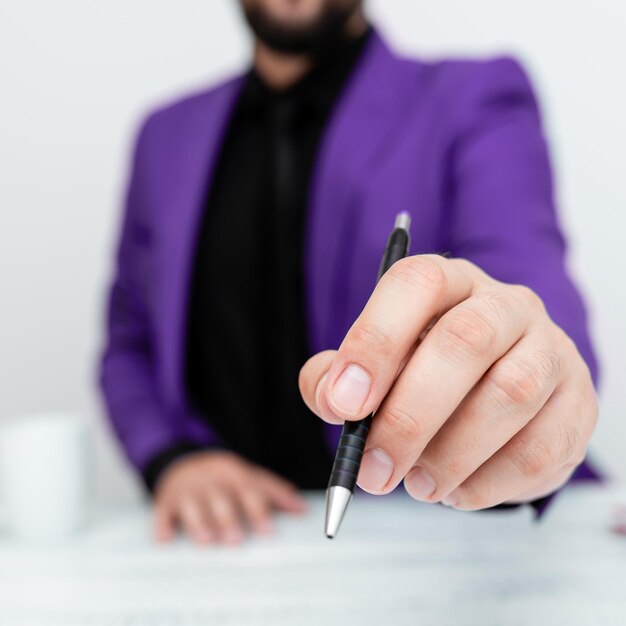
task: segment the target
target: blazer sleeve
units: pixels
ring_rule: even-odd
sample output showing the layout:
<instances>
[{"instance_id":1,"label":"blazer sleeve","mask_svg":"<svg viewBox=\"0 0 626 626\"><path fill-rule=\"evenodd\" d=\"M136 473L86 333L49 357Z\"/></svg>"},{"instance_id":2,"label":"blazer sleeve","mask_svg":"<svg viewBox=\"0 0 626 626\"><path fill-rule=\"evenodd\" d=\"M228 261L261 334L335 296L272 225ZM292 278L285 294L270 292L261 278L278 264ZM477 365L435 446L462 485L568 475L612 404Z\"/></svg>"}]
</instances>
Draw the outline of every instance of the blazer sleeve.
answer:
<instances>
[{"instance_id":1,"label":"blazer sleeve","mask_svg":"<svg viewBox=\"0 0 626 626\"><path fill-rule=\"evenodd\" d=\"M174 419L160 396L157 380L157 364L153 326L148 295L155 282L151 251L153 221L150 216L149 193L146 183L148 166L151 150L151 117L140 131L135 145L118 246L113 279L108 298L105 344L100 366L100 384L110 422L130 461L141 473L149 489L153 487L158 474L169 463L182 455L198 448L193 442L182 439Z\"/></svg>"},{"instance_id":2,"label":"blazer sleeve","mask_svg":"<svg viewBox=\"0 0 626 626\"><path fill-rule=\"evenodd\" d=\"M507 57L474 66L457 100L459 122L449 152L450 177L447 192L449 196L448 245L452 255L470 260L496 279L509 283L523 284L533 289L542 299L550 316L572 339L590 369L594 382L598 382L598 366L587 328L587 316L582 299L569 274L566 264L566 241L556 213L551 167L536 98L526 75L517 62Z\"/></svg>"},{"instance_id":3,"label":"blazer sleeve","mask_svg":"<svg viewBox=\"0 0 626 626\"><path fill-rule=\"evenodd\" d=\"M598 365L588 331L586 309L568 271L566 261L566 242L555 208L552 171L536 98L525 72L514 59L502 58L473 65L463 88L456 99L456 133L450 144L449 163L447 231L449 237L446 248L454 256L469 259L497 280L529 286L541 297L550 316L573 340L590 370L594 383L598 384ZM575 478L599 478L586 461L574 474ZM539 514L545 509L551 496L532 503Z\"/></svg>"}]
</instances>

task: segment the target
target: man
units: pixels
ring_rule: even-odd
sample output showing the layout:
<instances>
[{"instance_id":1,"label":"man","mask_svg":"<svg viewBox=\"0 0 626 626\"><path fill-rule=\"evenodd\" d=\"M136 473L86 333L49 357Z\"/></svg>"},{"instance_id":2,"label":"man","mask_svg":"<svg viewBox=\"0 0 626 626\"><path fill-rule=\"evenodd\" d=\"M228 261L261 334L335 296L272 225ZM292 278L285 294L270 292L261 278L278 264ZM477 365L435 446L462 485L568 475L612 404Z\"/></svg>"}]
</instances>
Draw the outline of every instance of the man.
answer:
<instances>
[{"instance_id":1,"label":"man","mask_svg":"<svg viewBox=\"0 0 626 626\"><path fill-rule=\"evenodd\" d=\"M250 73L156 111L144 124L137 143L109 311L107 346L102 365L102 383L111 421L128 455L155 496L157 538L168 540L179 526L197 542L240 542L245 531L269 532L273 510L301 511L304 503L296 488L324 488L341 424L377 410L358 482L369 493L386 494L402 482L414 498L467 510L529 502L539 509L573 475L589 474L582 460L598 414L593 382L597 371L581 301L564 268L564 241L555 216L550 168L535 99L524 73L513 60L422 62L397 58L366 21L361 0L242 0L243 11L255 36L254 63ZM412 214L412 256L394 266L371 293L385 239L399 209Z\"/></svg>"}]
</instances>

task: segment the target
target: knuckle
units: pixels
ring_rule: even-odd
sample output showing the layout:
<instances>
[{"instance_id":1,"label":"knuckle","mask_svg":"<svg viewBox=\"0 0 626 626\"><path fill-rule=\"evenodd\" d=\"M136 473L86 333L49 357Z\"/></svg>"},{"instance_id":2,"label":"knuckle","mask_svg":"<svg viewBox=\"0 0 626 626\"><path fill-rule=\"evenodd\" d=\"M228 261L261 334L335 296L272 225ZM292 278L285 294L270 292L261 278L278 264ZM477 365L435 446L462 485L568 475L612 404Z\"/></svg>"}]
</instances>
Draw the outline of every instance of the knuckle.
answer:
<instances>
[{"instance_id":1,"label":"knuckle","mask_svg":"<svg viewBox=\"0 0 626 626\"><path fill-rule=\"evenodd\" d=\"M231 525L237 521L237 515L234 497L230 496L225 498L214 498L212 505L212 510L218 522L224 525Z\"/></svg>"},{"instance_id":2,"label":"knuckle","mask_svg":"<svg viewBox=\"0 0 626 626\"><path fill-rule=\"evenodd\" d=\"M427 290L437 296L441 295L445 291L447 284L447 277L442 265L441 261L425 255L419 255L404 258L394 263L388 272L392 278L405 285L413 289Z\"/></svg>"},{"instance_id":3,"label":"knuckle","mask_svg":"<svg viewBox=\"0 0 626 626\"><path fill-rule=\"evenodd\" d=\"M457 308L447 313L440 321L439 326L438 349L446 356L456 360L469 358L475 359L484 357L490 353L498 339L498 331L495 325L480 314L470 308Z\"/></svg>"},{"instance_id":4,"label":"knuckle","mask_svg":"<svg viewBox=\"0 0 626 626\"><path fill-rule=\"evenodd\" d=\"M256 517L265 515L265 497L261 496L253 490L247 490L241 494L241 504L246 510L247 514Z\"/></svg>"},{"instance_id":5,"label":"knuckle","mask_svg":"<svg viewBox=\"0 0 626 626\"><path fill-rule=\"evenodd\" d=\"M440 479L434 481L438 484L442 482L451 483L455 483L465 475L467 469L465 461L456 457L450 456L443 459L439 465L437 471L433 470L431 474L436 477L436 473L440 475Z\"/></svg>"},{"instance_id":6,"label":"knuckle","mask_svg":"<svg viewBox=\"0 0 626 626\"><path fill-rule=\"evenodd\" d=\"M445 458L439 466L441 468L440 472L448 481L452 481L463 474L464 469L464 463L457 458L449 457L451 458Z\"/></svg>"},{"instance_id":7,"label":"knuckle","mask_svg":"<svg viewBox=\"0 0 626 626\"><path fill-rule=\"evenodd\" d=\"M547 351L541 351L537 353L521 358L513 359L503 362L491 372L487 374L488 381L494 389L502 405L506 407L526 408L535 404L537 400L545 395L546 391L554 387L557 379L560 366L558 356L554 353Z\"/></svg>"},{"instance_id":8,"label":"knuckle","mask_svg":"<svg viewBox=\"0 0 626 626\"><path fill-rule=\"evenodd\" d=\"M595 428L598 422L600 409L597 395L593 386L593 384L590 379L588 386L590 390L588 394L589 414L588 416L590 428L590 436Z\"/></svg>"},{"instance_id":9,"label":"knuckle","mask_svg":"<svg viewBox=\"0 0 626 626\"><path fill-rule=\"evenodd\" d=\"M585 461L586 455L586 448L585 448L570 459L565 462L562 466L562 469L566 470L571 471L575 470L579 465Z\"/></svg>"},{"instance_id":10,"label":"knuckle","mask_svg":"<svg viewBox=\"0 0 626 626\"><path fill-rule=\"evenodd\" d=\"M543 301L535 291L526 285L513 285L512 287L517 295L526 305L535 310L541 311L545 311L545 307Z\"/></svg>"},{"instance_id":11,"label":"knuckle","mask_svg":"<svg viewBox=\"0 0 626 626\"><path fill-rule=\"evenodd\" d=\"M552 447L542 440L537 438L530 440L522 440L514 448L512 459L516 467L522 476L532 480L540 478L554 465L554 453Z\"/></svg>"},{"instance_id":12,"label":"knuckle","mask_svg":"<svg viewBox=\"0 0 626 626\"><path fill-rule=\"evenodd\" d=\"M476 435L468 433L462 441L441 443L431 440L420 458L424 460L432 476L441 478L436 483L451 483L458 484L471 473L472 465L472 459L480 448Z\"/></svg>"},{"instance_id":13,"label":"knuckle","mask_svg":"<svg viewBox=\"0 0 626 626\"><path fill-rule=\"evenodd\" d=\"M478 277L483 278L485 275L483 271L477 265L465 258L453 258L450 262L454 263L457 268L467 276L474 277Z\"/></svg>"},{"instance_id":14,"label":"knuckle","mask_svg":"<svg viewBox=\"0 0 626 626\"><path fill-rule=\"evenodd\" d=\"M559 326L550 320L549 328L552 336L553 345L557 346L560 353L569 361L582 363L586 365L580 354L577 346L573 339Z\"/></svg>"},{"instance_id":15,"label":"knuckle","mask_svg":"<svg viewBox=\"0 0 626 626\"><path fill-rule=\"evenodd\" d=\"M537 388L535 377L526 373L518 374L514 376L508 376L505 374L499 373L489 376L491 384L495 389L497 395L501 400L500 404L507 407L511 405L516 408L528 406L536 396Z\"/></svg>"},{"instance_id":16,"label":"knuckle","mask_svg":"<svg viewBox=\"0 0 626 626\"><path fill-rule=\"evenodd\" d=\"M361 352L366 355L372 353L382 356L391 356L394 352L394 342L390 333L385 330L382 326L369 324L357 324L350 330L350 343L356 351Z\"/></svg>"},{"instance_id":17,"label":"knuckle","mask_svg":"<svg viewBox=\"0 0 626 626\"><path fill-rule=\"evenodd\" d=\"M488 290L477 293L472 297L472 301L485 309L498 320L504 320L511 309L511 302L506 290L499 289L501 290Z\"/></svg>"},{"instance_id":18,"label":"knuckle","mask_svg":"<svg viewBox=\"0 0 626 626\"><path fill-rule=\"evenodd\" d=\"M540 382L547 386L551 387L555 386L559 378L561 369L561 360L559 356L556 352L549 350L541 350L532 355L533 362L536 367L536 372Z\"/></svg>"},{"instance_id":19,"label":"knuckle","mask_svg":"<svg viewBox=\"0 0 626 626\"><path fill-rule=\"evenodd\" d=\"M582 462L585 455L585 448L581 445L579 431L571 425L559 424L559 440L558 449L560 453L560 462L565 465L571 465L575 466Z\"/></svg>"},{"instance_id":20,"label":"knuckle","mask_svg":"<svg viewBox=\"0 0 626 626\"><path fill-rule=\"evenodd\" d=\"M197 512L197 504L194 498L187 495L182 497L178 503L178 510L181 517L189 521L193 520Z\"/></svg>"},{"instance_id":21,"label":"knuckle","mask_svg":"<svg viewBox=\"0 0 626 626\"><path fill-rule=\"evenodd\" d=\"M376 418L381 420L386 428L393 432L402 432L405 436L411 440L418 439L422 433L422 428L417 419L411 412L396 404L388 407L384 407L381 416L377 415Z\"/></svg>"}]
</instances>

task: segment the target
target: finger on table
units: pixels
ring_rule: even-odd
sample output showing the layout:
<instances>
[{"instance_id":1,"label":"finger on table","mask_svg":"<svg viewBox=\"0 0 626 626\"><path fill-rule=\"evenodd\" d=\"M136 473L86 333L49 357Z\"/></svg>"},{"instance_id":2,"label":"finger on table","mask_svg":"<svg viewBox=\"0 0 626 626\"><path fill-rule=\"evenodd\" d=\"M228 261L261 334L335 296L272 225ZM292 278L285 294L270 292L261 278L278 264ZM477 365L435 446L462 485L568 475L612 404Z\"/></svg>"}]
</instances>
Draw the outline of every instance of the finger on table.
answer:
<instances>
[{"instance_id":1,"label":"finger on table","mask_svg":"<svg viewBox=\"0 0 626 626\"><path fill-rule=\"evenodd\" d=\"M273 531L271 504L268 498L262 489L252 481L240 486L238 489L238 501L240 505L244 521L251 530L259 534L267 535Z\"/></svg>"},{"instance_id":2,"label":"finger on table","mask_svg":"<svg viewBox=\"0 0 626 626\"><path fill-rule=\"evenodd\" d=\"M214 533L212 532L210 520L206 515L202 506L200 494L194 494L183 497L179 503L177 516L184 531L194 542L200 545L205 545L211 542L214 538Z\"/></svg>"},{"instance_id":3,"label":"finger on table","mask_svg":"<svg viewBox=\"0 0 626 626\"><path fill-rule=\"evenodd\" d=\"M259 487L263 490L273 507L284 512L298 514L306 511L306 501L298 490L293 484L271 472L264 470L259 470L257 477Z\"/></svg>"},{"instance_id":4,"label":"finger on table","mask_svg":"<svg viewBox=\"0 0 626 626\"><path fill-rule=\"evenodd\" d=\"M173 539L175 532L175 521L173 511L169 502L156 500L154 511L154 535L157 541L162 542L168 542Z\"/></svg>"},{"instance_id":5,"label":"finger on table","mask_svg":"<svg viewBox=\"0 0 626 626\"><path fill-rule=\"evenodd\" d=\"M235 545L240 543L243 539L244 535L240 515L240 503L236 500L237 494L231 489L227 489L217 485L212 485L206 489L205 496L205 506L213 522L218 536L218 540L228 544Z\"/></svg>"}]
</instances>

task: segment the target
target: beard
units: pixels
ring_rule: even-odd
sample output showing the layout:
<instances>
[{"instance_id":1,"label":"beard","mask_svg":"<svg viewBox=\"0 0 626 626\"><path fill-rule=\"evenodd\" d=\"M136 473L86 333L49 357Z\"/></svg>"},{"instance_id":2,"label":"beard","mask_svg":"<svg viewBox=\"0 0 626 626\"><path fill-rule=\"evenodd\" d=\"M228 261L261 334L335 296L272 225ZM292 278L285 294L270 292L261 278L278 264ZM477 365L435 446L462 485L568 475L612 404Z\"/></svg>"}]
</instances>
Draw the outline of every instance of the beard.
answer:
<instances>
[{"instance_id":1,"label":"beard","mask_svg":"<svg viewBox=\"0 0 626 626\"><path fill-rule=\"evenodd\" d=\"M296 25L286 24L274 18L269 12L258 6L248 6L243 2L243 8L246 21L257 38L268 47L274 51L293 54L305 54L313 56L319 56L333 48L346 39L346 24L361 3L360 0L355 1L337 6L326 6L315 19L305 25Z\"/></svg>"}]
</instances>

